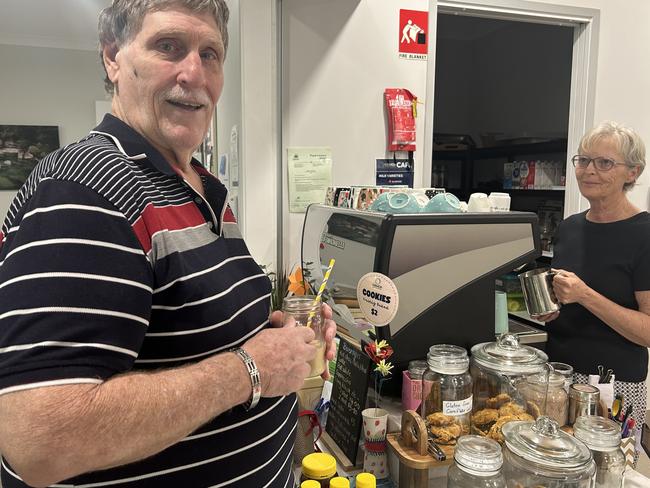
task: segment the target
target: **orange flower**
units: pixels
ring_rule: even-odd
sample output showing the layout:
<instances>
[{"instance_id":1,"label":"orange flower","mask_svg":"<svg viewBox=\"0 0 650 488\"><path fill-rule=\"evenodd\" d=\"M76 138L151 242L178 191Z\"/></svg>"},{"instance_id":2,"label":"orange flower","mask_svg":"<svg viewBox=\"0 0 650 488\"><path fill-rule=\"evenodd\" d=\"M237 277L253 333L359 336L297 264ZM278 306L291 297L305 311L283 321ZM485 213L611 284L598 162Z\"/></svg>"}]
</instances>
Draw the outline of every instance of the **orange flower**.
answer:
<instances>
[{"instance_id":1,"label":"orange flower","mask_svg":"<svg viewBox=\"0 0 650 488\"><path fill-rule=\"evenodd\" d=\"M305 295L306 291L302 272L302 268L298 266L295 270L289 277L289 283L288 290L295 295Z\"/></svg>"}]
</instances>

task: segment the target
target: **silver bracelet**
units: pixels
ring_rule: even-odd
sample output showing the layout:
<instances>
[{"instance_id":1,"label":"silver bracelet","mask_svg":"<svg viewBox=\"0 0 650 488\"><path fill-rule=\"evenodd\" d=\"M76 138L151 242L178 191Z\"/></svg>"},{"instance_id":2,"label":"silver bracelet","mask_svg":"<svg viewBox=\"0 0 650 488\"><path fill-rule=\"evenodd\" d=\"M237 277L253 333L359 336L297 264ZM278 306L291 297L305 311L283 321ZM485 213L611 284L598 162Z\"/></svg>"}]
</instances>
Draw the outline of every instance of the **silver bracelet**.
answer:
<instances>
[{"instance_id":1,"label":"silver bracelet","mask_svg":"<svg viewBox=\"0 0 650 488\"><path fill-rule=\"evenodd\" d=\"M256 408L261 396L261 380L259 371L253 358L242 348L239 347L232 350L244 363L246 367L250 377L252 388L252 394L249 400L242 405L246 411Z\"/></svg>"}]
</instances>

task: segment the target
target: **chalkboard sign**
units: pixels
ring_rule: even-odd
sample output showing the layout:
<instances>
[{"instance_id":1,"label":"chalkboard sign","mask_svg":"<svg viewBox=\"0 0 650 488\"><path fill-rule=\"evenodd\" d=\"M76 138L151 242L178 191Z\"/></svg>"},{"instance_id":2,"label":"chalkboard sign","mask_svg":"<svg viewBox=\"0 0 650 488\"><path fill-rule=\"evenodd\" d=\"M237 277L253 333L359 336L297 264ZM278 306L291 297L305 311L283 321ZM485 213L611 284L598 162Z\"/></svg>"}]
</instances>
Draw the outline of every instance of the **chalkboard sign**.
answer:
<instances>
[{"instance_id":1,"label":"chalkboard sign","mask_svg":"<svg viewBox=\"0 0 650 488\"><path fill-rule=\"evenodd\" d=\"M357 455L362 423L361 411L365 408L371 362L367 355L343 338L341 338L337 358L326 428L326 432L350 461L354 465Z\"/></svg>"}]
</instances>

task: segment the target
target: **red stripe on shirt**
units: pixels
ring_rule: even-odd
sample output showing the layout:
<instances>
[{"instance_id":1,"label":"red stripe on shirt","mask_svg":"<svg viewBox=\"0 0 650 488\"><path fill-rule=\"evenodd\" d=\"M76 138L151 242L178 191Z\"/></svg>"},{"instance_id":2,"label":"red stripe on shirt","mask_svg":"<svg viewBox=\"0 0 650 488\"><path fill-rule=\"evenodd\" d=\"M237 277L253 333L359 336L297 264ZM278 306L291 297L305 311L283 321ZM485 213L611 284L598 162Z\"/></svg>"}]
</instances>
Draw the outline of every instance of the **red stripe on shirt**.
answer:
<instances>
[{"instance_id":1,"label":"red stripe on shirt","mask_svg":"<svg viewBox=\"0 0 650 488\"><path fill-rule=\"evenodd\" d=\"M132 227L145 252L148 253L151 249L151 236L157 232L164 230L178 230L203 224L205 220L201 213L193 202L189 202L182 205L173 205L162 207L157 207L152 204L148 204L140 216L135 222Z\"/></svg>"}]
</instances>

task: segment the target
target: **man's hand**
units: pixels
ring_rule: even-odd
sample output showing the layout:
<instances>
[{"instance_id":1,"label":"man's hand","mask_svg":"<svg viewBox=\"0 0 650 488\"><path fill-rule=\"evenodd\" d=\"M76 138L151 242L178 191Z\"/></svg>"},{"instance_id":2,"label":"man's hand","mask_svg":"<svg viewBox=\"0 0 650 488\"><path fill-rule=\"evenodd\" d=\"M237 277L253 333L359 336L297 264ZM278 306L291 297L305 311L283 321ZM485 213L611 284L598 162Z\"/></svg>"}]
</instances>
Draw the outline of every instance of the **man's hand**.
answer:
<instances>
[{"instance_id":1,"label":"man's hand","mask_svg":"<svg viewBox=\"0 0 650 488\"><path fill-rule=\"evenodd\" d=\"M323 304L321 310L323 321L323 335L326 345L325 357L327 361L333 360L336 355L336 345L334 340L336 335L336 324L332 318L332 310L330 306L326 304ZM328 364L326 364L325 370L321 375L323 379L329 379L330 377Z\"/></svg>"},{"instance_id":2,"label":"man's hand","mask_svg":"<svg viewBox=\"0 0 650 488\"><path fill-rule=\"evenodd\" d=\"M336 335L336 324L332 318L332 310L330 306L326 304L321 304L321 312L323 323L322 329L323 331L323 335L326 345L325 357L328 361L333 360L336 354L336 345L334 340ZM270 321L273 327L282 327L283 319L283 313L280 311L274 311L270 317ZM326 367L324 372L322 374L323 379L329 379L329 367Z\"/></svg>"},{"instance_id":3,"label":"man's hand","mask_svg":"<svg viewBox=\"0 0 650 488\"><path fill-rule=\"evenodd\" d=\"M253 357L260 373L262 392L262 397L275 397L289 394L298 391L302 386L310 370L308 362L314 358L316 353L316 347L309 343L315 339L314 331L306 327L294 327L291 320L285 327L265 329L246 342L242 347Z\"/></svg>"},{"instance_id":4,"label":"man's hand","mask_svg":"<svg viewBox=\"0 0 650 488\"><path fill-rule=\"evenodd\" d=\"M558 300L562 304L579 303L586 298L590 289L577 275L569 271L559 269L555 270L557 273L553 278L553 286L554 292Z\"/></svg>"}]
</instances>

